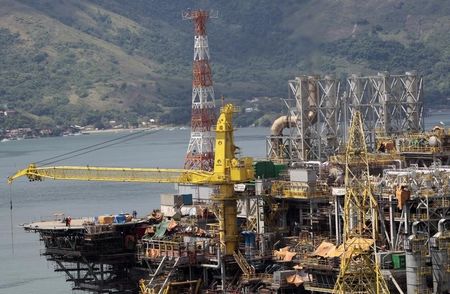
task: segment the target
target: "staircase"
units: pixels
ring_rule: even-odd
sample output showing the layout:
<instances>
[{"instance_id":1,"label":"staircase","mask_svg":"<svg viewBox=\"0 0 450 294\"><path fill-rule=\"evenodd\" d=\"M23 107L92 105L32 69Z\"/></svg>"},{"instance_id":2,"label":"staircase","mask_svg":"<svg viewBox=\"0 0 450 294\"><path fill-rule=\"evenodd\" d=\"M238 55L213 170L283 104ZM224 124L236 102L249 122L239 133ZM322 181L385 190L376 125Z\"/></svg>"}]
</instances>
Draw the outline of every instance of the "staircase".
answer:
<instances>
[{"instance_id":1,"label":"staircase","mask_svg":"<svg viewBox=\"0 0 450 294\"><path fill-rule=\"evenodd\" d=\"M178 257L174 259L170 260L167 256L163 256L156 271L152 274L150 274L151 279L149 281L141 280L139 283L141 294L161 294L164 290L167 285L170 278L172 274L176 271L180 258Z\"/></svg>"},{"instance_id":2,"label":"staircase","mask_svg":"<svg viewBox=\"0 0 450 294\"><path fill-rule=\"evenodd\" d=\"M255 275L255 271L254 267L250 265L242 254L241 252L237 251L238 252L233 252L233 256L235 260L239 266L245 276L249 278Z\"/></svg>"}]
</instances>

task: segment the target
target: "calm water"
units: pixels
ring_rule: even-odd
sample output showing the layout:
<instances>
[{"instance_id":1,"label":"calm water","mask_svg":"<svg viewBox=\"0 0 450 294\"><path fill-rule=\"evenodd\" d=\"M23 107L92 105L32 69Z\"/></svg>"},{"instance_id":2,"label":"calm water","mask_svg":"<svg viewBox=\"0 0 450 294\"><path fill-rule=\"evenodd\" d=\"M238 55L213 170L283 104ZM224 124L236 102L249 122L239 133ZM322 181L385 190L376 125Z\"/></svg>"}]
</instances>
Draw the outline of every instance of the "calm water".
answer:
<instances>
[{"instance_id":1,"label":"calm water","mask_svg":"<svg viewBox=\"0 0 450 294\"><path fill-rule=\"evenodd\" d=\"M98 134L96 135L38 139L6 142L0 143L0 259L0 293L33 293L37 294L60 293L73 293L70 283L66 283L64 274L53 272L53 265L38 255L43 246L38 240L38 235L24 232L18 225L49 216L56 212L62 212L73 217L135 211L136 209L141 216L159 206L159 194L174 192L174 185L160 184L96 183L88 182L69 182L49 181L30 183L23 179L17 180L11 188L6 183L6 178L17 170L26 167L28 163L36 161L122 136L124 134ZM164 130L141 138L66 161L60 164L75 165L123 166L136 167L159 167L178 168L182 167L189 136L189 130ZM236 131L236 144L241 147L241 154L262 158L266 152L264 138L268 133L268 129L256 128L249 128ZM436 113L426 119L426 128L441 121L450 127L450 112ZM13 201L14 254L12 254L11 241L9 198L11 194Z\"/></svg>"},{"instance_id":2,"label":"calm water","mask_svg":"<svg viewBox=\"0 0 450 294\"><path fill-rule=\"evenodd\" d=\"M49 138L4 142L0 143L0 261L0 293L34 293L38 294L57 293L73 293L63 274L53 272L53 265L38 255L43 246L38 240L38 234L26 233L17 225L50 216L56 212L62 212L73 217L136 211L141 215L147 214L154 208L159 207L159 194L174 192L174 186L169 184L144 184L110 183L47 181L30 183L24 179L16 180L11 188L6 184L6 178L17 170L26 167L28 163L48 158L53 156L122 136L122 134L102 134L68 137ZM164 130L137 139L62 162L58 165L81 165L182 168L189 137L189 130ZM236 144L241 147L241 154L263 158L265 152L265 137L269 130L260 128L249 128L236 131ZM12 255L9 201L10 194L13 198L14 254Z\"/></svg>"}]
</instances>

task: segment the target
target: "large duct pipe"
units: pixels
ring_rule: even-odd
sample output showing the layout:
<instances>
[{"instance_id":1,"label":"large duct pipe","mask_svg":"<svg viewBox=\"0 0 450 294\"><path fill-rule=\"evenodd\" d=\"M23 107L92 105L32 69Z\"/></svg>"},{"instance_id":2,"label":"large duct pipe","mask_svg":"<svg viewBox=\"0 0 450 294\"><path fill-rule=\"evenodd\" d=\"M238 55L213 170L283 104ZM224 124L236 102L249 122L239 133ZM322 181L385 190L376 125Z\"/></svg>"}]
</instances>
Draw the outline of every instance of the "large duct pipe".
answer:
<instances>
[{"instance_id":1,"label":"large duct pipe","mask_svg":"<svg viewBox=\"0 0 450 294\"><path fill-rule=\"evenodd\" d=\"M280 148L282 147L283 143L281 136L283 136L283 131L285 128L289 128L295 124L296 124L297 118L296 116L281 116L276 119L273 123L271 129L271 143L274 156L271 155L272 159L281 158L282 160L283 156L283 152L281 152Z\"/></svg>"},{"instance_id":2,"label":"large duct pipe","mask_svg":"<svg viewBox=\"0 0 450 294\"><path fill-rule=\"evenodd\" d=\"M420 221L415 221L412 225L412 235L417 235L418 231L418 227L417 229L418 225L422 222Z\"/></svg>"},{"instance_id":3,"label":"large duct pipe","mask_svg":"<svg viewBox=\"0 0 450 294\"><path fill-rule=\"evenodd\" d=\"M441 219L438 223L438 232L443 233L445 229L445 222L449 221L447 220L449 219Z\"/></svg>"},{"instance_id":4,"label":"large duct pipe","mask_svg":"<svg viewBox=\"0 0 450 294\"><path fill-rule=\"evenodd\" d=\"M311 125L317 122L317 103L318 99L317 82L320 77L318 76L312 75L314 76L308 76L308 108L307 117L310 125Z\"/></svg>"},{"instance_id":5,"label":"large duct pipe","mask_svg":"<svg viewBox=\"0 0 450 294\"><path fill-rule=\"evenodd\" d=\"M274 136L282 136L284 128L289 128L294 124L295 124L297 120L297 116L281 116L276 119L273 123L271 127L271 135Z\"/></svg>"},{"instance_id":6,"label":"large duct pipe","mask_svg":"<svg viewBox=\"0 0 450 294\"><path fill-rule=\"evenodd\" d=\"M272 151L270 155L271 159L284 159L284 153L281 148L283 148L283 131L285 128L289 128L295 124L297 120L297 116L291 116L283 115L276 119L273 123L270 129L270 133L271 139L270 139L272 146Z\"/></svg>"},{"instance_id":7,"label":"large duct pipe","mask_svg":"<svg viewBox=\"0 0 450 294\"><path fill-rule=\"evenodd\" d=\"M385 71L377 74L379 78L376 83L379 90L379 102L382 106L382 111L378 115L383 116L380 118L382 125L375 125L375 127L381 127L381 130L384 135L391 135L391 119L390 114L391 110L390 99L391 92L390 85L390 76L389 72Z\"/></svg>"}]
</instances>

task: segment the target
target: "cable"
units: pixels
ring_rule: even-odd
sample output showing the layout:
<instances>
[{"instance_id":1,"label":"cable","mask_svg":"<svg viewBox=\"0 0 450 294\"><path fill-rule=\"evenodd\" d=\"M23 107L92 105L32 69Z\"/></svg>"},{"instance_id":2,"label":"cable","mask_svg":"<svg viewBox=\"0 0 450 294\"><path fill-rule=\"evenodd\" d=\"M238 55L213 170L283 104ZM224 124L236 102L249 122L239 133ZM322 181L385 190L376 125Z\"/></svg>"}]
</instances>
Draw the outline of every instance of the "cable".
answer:
<instances>
[{"instance_id":1,"label":"cable","mask_svg":"<svg viewBox=\"0 0 450 294\"><path fill-rule=\"evenodd\" d=\"M10 221L11 239L11 243L12 255L14 255L14 240L13 223L13 212L12 195L12 185L8 185L10 186Z\"/></svg>"},{"instance_id":2,"label":"cable","mask_svg":"<svg viewBox=\"0 0 450 294\"><path fill-rule=\"evenodd\" d=\"M146 135L155 133L160 130L157 129L153 131L144 130L125 135L120 137L109 140L99 143L95 144L85 147L52 157L36 162L36 164L40 164L41 166L45 166L79 156L95 151L115 145L128 141L130 141L142 137ZM49 161L53 159L57 159L58 160ZM80 152L85 150L85 152ZM72 156L67 156L72 154Z\"/></svg>"},{"instance_id":3,"label":"cable","mask_svg":"<svg viewBox=\"0 0 450 294\"><path fill-rule=\"evenodd\" d=\"M63 161L83 155L92 152L106 148L112 146L139 138L149 134L152 134L158 131L157 129L153 132L144 133L144 131L140 131L139 133L134 133L132 138L128 138L130 137L129 135L118 138L111 140L106 141L102 143L96 144L70 152L66 153L56 157L54 158L64 157L57 160L51 161L41 165L42 166L44 166L52 164ZM84 152L79 153L78 152L91 148L96 147L96 146L100 146L97 148L91 149ZM72 154L77 153L71 156L63 157ZM105 146L106 143L111 143L106 145ZM118 142L113 142L116 141Z\"/></svg>"},{"instance_id":4,"label":"cable","mask_svg":"<svg viewBox=\"0 0 450 294\"><path fill-rule=\"evenodd\" d=\"M36 164L40 164L46 162L46 161L62 157L85 150L98 146L106 144L110 142L111 142L123 139L129 137L134 136L141 133L145 131L146 130L144 130L129 134L116 138L99 143L94 144L83 148L72 151L62 154L55 156L36 162Z\"/></svg>"},{"instance_id":5,"label":"cable","mask_svg":"<svg viewBox=\"0 0 450 294\"><path fill-rule=\"evenodd\" d=\"M143 134L138 137L135 137L131 139L124 140L106 145L90 150L88 150L84 152L72 155L72 156L67 157L53 161L52 161L40 166L44 166L52 164L63 161L69 159L79 156L105 148L109 147L125 142L139 138L149 134Z\"/></svg>"}]
</instances>

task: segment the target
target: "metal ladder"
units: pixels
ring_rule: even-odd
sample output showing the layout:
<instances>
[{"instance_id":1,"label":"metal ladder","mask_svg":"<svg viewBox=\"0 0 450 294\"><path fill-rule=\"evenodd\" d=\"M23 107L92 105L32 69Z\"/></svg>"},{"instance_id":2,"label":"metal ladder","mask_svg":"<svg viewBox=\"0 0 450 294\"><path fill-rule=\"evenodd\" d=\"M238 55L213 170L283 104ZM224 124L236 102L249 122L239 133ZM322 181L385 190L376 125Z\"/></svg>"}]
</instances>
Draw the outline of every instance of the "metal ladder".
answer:
<instances>
[{"instance_id":1,"label":"metal ladder","mask_svg":"<svg viewBox=\"0 0 450 294\"><path fill-rule=\"evenodd\" d=\"M238 252L233 252L233 256L235 260L241 269L244 274L244 275L249 277L254 275L255 274L255 270L253 266L250 265L240 251L236 251Z\"/></svg>"}]
</instances>

